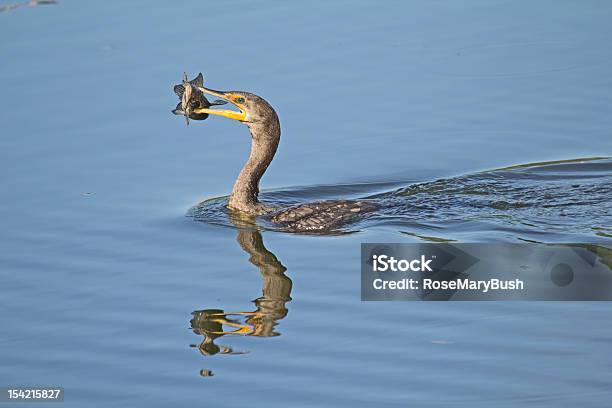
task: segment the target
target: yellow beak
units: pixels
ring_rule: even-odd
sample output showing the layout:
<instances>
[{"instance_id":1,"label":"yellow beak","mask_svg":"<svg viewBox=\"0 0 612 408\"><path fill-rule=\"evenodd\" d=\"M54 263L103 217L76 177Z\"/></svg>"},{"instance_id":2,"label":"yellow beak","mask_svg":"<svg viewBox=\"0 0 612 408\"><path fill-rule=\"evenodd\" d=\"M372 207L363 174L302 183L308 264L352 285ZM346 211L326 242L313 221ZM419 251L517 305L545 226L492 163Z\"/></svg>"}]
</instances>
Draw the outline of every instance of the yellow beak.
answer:
<instances>
[{"instance_id":1,"label":"yellow beak","mask_svg":"<svg viewBox=\"0 0 612 408\"><path fill-rule=\"evenodd\" d=\"M245 121L247 114L244 106L234 101L234 95L230 92L225 92L212 90L204 87L197 87L200 91L219 97L231 103L241 111L238 112L230 110L217 110L206 108L198 108L193 110L194 113L201 114L208 114L220 116L235 120L241 121Z\"/></svg>"}]
</instances>

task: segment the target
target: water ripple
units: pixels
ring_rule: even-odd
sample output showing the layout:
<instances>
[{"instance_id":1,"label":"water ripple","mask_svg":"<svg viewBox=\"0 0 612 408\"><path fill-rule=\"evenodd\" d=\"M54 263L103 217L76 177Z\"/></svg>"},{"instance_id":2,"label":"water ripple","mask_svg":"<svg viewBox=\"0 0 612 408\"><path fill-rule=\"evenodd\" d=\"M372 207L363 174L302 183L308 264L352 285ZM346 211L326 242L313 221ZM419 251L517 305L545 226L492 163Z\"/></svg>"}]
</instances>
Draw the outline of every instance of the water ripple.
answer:
<instances>
[{"instance_id":1,"label":"water ripple","mask_svg":"<svg viewBox=\"0 0 612 408\"><path fill-rule=\"evenodd\" d=\"M590 158L522 165L412 184L395 190L380 192L382 186L394 183L364 183L352 185L304 187L263 192L262 201L289 206L333 197L342 199L363 198L375 200L383 205L381 209L360 222L348 226L343 232L350 232L374 226L382 226L427 240L451 240L466 232L480 232L479 238L500 239L498 232L505 231L501 239L510 240L533 239L536 235L538 240L581 239L596 240L609 237L612 220L609 205L612 200L612 160L605 158ZM188 215L198 221L234 227L237 221L230 218L226 208L227 196L204 201L191 209ZM274 226L259 220L241 220L245 225L274 230Z\"/></svg>"}]
</instances>

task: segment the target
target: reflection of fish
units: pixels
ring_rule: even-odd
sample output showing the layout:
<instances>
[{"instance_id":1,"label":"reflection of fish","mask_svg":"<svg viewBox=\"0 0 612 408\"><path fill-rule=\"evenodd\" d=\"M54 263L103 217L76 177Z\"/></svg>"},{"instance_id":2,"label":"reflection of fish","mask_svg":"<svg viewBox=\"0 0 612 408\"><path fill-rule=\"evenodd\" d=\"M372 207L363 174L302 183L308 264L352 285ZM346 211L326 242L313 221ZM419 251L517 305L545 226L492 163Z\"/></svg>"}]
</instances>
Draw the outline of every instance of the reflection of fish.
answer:
<instances>
[{"instance_id":1,"label":"reflection of fish","mask_svg":"<svg viewBox=\"0 0 612 408\"><path fill-rule=\"evenodd\" d=\"M221 100L217 100L211 103L197 87L203 87L203 76L201 72L193 80L188 81L186 72L183 79L183 84L175 85L174 87L174 91L181 101L172 112L176 115L184 115L186 119L186 123L189 124L189 119L200 120L206 119L209 115L193 113L193 110L199 108L209 108L210 106L226 104L228 102Z\"/></svg>"}]
</instances>

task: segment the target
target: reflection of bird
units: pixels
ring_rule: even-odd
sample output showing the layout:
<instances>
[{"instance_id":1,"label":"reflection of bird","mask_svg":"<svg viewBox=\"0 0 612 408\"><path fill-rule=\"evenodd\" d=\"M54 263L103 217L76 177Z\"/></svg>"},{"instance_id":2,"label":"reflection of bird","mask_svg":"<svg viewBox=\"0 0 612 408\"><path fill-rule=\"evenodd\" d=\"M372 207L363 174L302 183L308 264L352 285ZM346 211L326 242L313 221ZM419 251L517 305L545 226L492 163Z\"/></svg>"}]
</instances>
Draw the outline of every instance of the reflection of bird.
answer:
<instances>
[{"instance_id":1,"label":"reflection of bird","mask_svg":"<svg viewBox=\"0 0 612 408\"><path fill-rule=\"evenodd\" d=\"M197 310L192 313L191 326L195 333L205 337L197 347L203 355L224 354L241 354L229 347L215 344L214 342L217 338L227 335L241 335L263 337L272 337L281 334L274 330L277 322L285 317L288 312L286 304L291 298L292 280L283 273L287 270L280 262L273 253L266 249L260 232L252 229L238 229L237 241L242 249L249 254L249 261L259 269L262 279L262 296L254 300L257 310L251 311L227 312L221 309L213 309Z\"/></svg>"},{"instance_id":2,"label":"reflection of bird","mask_svg":"<svg viewBox=\"0 0 612 408\"><path fill-rule=\"evenodd\" d=\"M310 203L287 208L281 208L261 203L258 199L260 180L271 162L276 152L281 134L280 122L275 111L269 103L262 98L252 93L237 91L217 91L203 87L198 80L201 74L192 82L184 81L185 86L192 84L194 90L193 95L198 95L198 91L220 97L236 106L240 111L226 110L214 110L207 106L192 108L193 119L200 119L199 115L216 115L239 121L247 125L251 133L252 143L250 155L235 183L228 204L229 208L251 216L264 216L288 231L321 232L333 230L376 209L378 205L366 200L335 200ZM193 96L197 104L201 100L199 96Z\"/></svg>"}]
</instances>

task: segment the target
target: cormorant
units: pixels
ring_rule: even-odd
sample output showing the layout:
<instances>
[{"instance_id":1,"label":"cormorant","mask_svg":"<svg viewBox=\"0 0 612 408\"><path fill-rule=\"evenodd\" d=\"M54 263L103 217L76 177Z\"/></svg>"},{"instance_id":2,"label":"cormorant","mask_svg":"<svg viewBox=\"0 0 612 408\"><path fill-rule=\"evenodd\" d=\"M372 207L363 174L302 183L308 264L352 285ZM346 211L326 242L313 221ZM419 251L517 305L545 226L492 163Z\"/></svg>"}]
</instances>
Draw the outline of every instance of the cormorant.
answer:
<instances>
[{"instance_id":1,"label":"cormorant","mask_svg":"<svg viewBox=\"0 0 612 408\"><path fill-rule=\"evenodd\" d=\"M247 161L236 180L229 198L228 208L250 216L262 216L286 231L299 232L320 232L333 231L346 224L353 221L378 208L378 204L365 200L327 200L287 207L282 207L261 203L258 198L260 180L274 157L280 140L281 128L278 116L274 109L266 100L252 93L241 91L219 91L204 87L201 73L191 82L185 77L183 84L175 86L174 91L182 100L173 112L197 120L204 120L210 115L221 116L244 123L249 129L251 136L251 150ZM210 109L210 105L223 103L225 100L237 107L239 111L223 109ZM205 98L204 93L210 94L223 99L212 104Z\"/></svg>"}]
</instances>

